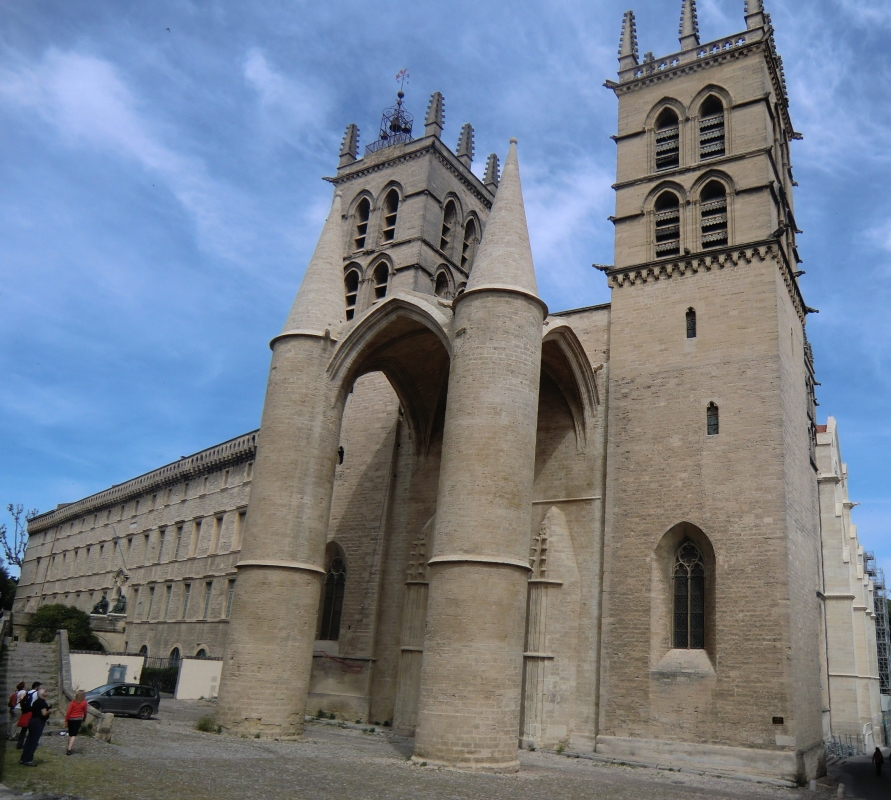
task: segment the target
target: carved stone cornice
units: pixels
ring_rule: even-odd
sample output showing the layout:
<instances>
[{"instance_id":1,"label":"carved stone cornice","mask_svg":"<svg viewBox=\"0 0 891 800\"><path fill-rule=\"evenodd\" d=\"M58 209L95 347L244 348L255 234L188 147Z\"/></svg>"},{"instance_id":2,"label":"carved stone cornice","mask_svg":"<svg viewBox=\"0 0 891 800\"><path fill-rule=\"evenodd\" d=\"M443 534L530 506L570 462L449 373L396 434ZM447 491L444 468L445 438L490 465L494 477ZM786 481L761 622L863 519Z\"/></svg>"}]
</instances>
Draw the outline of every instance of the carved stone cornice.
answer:
<instances>
[{"instance_id":1,"label":"carved stone cornice","mask_svg":"<svg viewBox=\"0 0 891 800\"><path fill-rule=\"evenodd\" d=\"M54 526L102 509L123 503L152 491L216 471L224 467L252 460L256 454L258 429L192 455L78 501L35 517L28 524L29 536Z\"/></svg>"}]
</instances>

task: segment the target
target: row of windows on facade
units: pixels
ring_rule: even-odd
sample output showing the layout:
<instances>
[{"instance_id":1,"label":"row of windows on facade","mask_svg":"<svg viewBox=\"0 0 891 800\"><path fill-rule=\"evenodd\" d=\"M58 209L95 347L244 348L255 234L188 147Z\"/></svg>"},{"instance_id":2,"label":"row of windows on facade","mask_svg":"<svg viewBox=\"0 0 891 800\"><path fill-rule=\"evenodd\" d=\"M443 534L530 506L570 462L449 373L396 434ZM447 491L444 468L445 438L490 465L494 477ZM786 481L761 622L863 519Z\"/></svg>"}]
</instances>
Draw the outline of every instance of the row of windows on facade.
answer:
<instances>
[{"instance_id":1,"label":"row of windows on facade","mask_svg":"<svg viewBox=\"0 0 891 800\"><path fill-rule=\"evenodd\" d=\"M153 493L145 505L142 498L134 499L131 517L137 516L142 508L143 513L157 509L160 496L162 508L176 501L183 502L191 497L200 497L215 489L209 485L209 476L205 476L200 483L187 481L182 483L182 491L178 492L174 487L169 487L161 493ZM30 537L29 544L36 545L86 530L88 517L82 517L79 521L73 520L58 527ZM222 470L219 489L229 488L231 469ZM126 514L128 502L117 507L116 521L122 521ZM251 480L253 462L248 462L245 467L244 482ZM104 525L112 522L113 508L108 508L105 513ZM92 515L91 530L99 526L99 513ZM200 486L199 492L194 491L195 486ZM79 525L77 532L74 527L77 521Z\"/></svg>"},{"instance_id":2,"label":"row of windows on facade","mask_svg":"<svg viewBox=\"0 0 891 800\"><path fill-rule=\"evenodd\" d=\"M699 214L700 242L703 250L728 246L728 201L726 188L720 181L712 180L703 187L699 197ZM654 230L655 254L657 258L676 257L681 254L681 208L680 199L674 191L666 190L658 195L654 205Z\"/></svg>"},{"instance_id":3,"label":"row of windows on facade","mask_svg":"<svg viewBox=\"0 0 891 800\"><path fill-rule=\"evenodd\" d=\"M700 106L698 122L699 155L700 161L719 157L725 155L726 147L725 115L723 102L717 97L711 94ZM666 108L658 116L655 127L655 170L660 171L679 167L681 163L680 134L680 122L677 112L672 108Z\"/></svg>"},{"instance_id":4,"label":"row of windows on facade","mask_svg":"<svg viewBox=\"0 0 891 800\"><path fill-rule=\"evenodd\" d=\"M673 646L678 649L703 649L705 645L705 566L700 551L692 541L687 540L679 548L676 554L673 572ZM319 640L339 640L346 578L346 568L343 558L337 557L332 562L328 570L323 588L322 611L318 635Z\"/></svg>"},{"instance_id":5,"label":"row of windows on facade","mask_svg":"<svg viewBox=\"0 0 891 800\"><path fill-rule=\"evenodd\" d=\"M167 527L159 527L156 549L152 547L151 532L109 542L112 564L104 565L106 549L105 542L97 547L92 545L52 556L45 580L55 580L114 569L115 545L121 557L121 566L130 569L155 563L161 563L164 559L164 548L167 537ZM166 560L176 560L180 558L192 558L197 557L205 519L192 520L187 554L182 554L182 545L186 523L176 524L172 549ZM210 538L205 556L220 554L224 521L226 516L225 512L213 517ZM234 531L228 552L241 550L247 510L239 510L236 515ZM140 564L135 563L141 556L133 547L134 540L143 542ZM45 559L38 558L35 580L39 580L39 571ZM93 553L97 553L97 563L91 564ZM84 553L83 563L79 563L80 553Z\"/></svg>"},{"instance_id":6,"label":"row of windows on facade","mask_svg":"<svg viewBox=\"0 0 891 800\"><path fill-rule=\"evenodd\" d=\"M175 647L170 651L169 658L170 666L173 666L179 663L183 657L179 647ZM195 659L207 659L209 656L206 648L200 647L196 652ZM149 650L147 645L142 645L139 649L138 654L147 657L149 656Z\"/></svg>"}]
</instances>

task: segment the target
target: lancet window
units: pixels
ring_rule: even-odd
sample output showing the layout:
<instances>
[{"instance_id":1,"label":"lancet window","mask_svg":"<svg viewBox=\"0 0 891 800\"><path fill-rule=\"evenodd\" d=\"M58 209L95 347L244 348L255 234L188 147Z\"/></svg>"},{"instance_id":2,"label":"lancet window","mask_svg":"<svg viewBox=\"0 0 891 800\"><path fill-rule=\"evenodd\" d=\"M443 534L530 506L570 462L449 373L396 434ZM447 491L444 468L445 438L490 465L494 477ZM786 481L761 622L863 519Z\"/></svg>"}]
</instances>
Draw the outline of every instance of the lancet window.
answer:
<instances>
[{"instance_id":1,"label":"lancet window","mask_svg":"<svg viewBox=\"0 0 891 800\"><path fill-rule=\"evenodd\" d=\"M361 250L365 248L367 236L367 232L371 209L369 200L365 198L360 202L356 208L356 231L354 239L355 250Z\"/></svg>"},{"instance_id":2,"label":"lancet window","mask_svg":"<svg viewBox=\"0 0 891 800\"><path fill-rule=\"evenodd\" d=\"M680 159L680 132L678 116L672 109L666 109L658 116L655 133L656 147L655 163L657 171L678 167Z\"/></svg>"},{"instance_id":3,"label":"lancet window","mask_svg":"<svg viewBox=\"0 0 891 800\"><path fill-rule=\"evenodd\" d=\"M384 213L381 239L384 243L394 241L399 202L399 195L397 189L391 189L386 196L384 203Z\"/></svg>"},{"instance_id":4,"label":"lancet window","mask_svg":"<svg viewBox=\"0 0 891 800\"><path fill-rule=\"evenodd\" d=\"M673 575L674 587L674 625L673 640L674 648L683 649L705 649L705 567L700 551L692 541L687 540L679 548L676 555Z\"/></svg>"},{"instance_id":5,"label":"lancet window","mask_svg":"<svg viewBox=\"0 0 891 800\"><path fill-rule=\"evenodd\" d=\"M440 271L436 277L435 290L435 296L442 298L448 298L450 287L448 277L444 271Z\"/></svg>"},{"instance_id":6,"label":"lancet window","mask_svg":"<svg viewBox=\"0 0 891 800\"><path fill-rule=\"evenodd\" d=\"M332 561L327 573L324 590L324 597L321 629L319 637L320 640L337 640L339 636L345 587L346 571L345 563L342 558L338 557Z\"/></svg>"},{"instance_id":7,"label":"lancet window","mask_svg":"<svg viewBox=\"0 0 891 800\"><path fill-rule=\"evenodd\" d=\"M355 314L357 302L360 279L359 271L353 269L347 273L344 280L345 290L346 316L347 321L352 320Z\"/></svg>"},{"instance_id":8,"label":"lancet window","mask_svg":"<svg viewBox=\"0 0 891 800\"><path fill-rule=\"evenodd\" d=\"M475 254L476 246L479 240L475 220L469 219L464 230L464 235L462 247L461 266L465 271L469 271Z\"/></svg>"},{"instance_id":9,"label":"lancet window","mask_svg":"<svg viewBox=\"0 0 891 800\"><path fill-rule=\"evenodd\" d=\"M697 329L696 312L692 307L686 311L686 337L689 339L694 339L697 335Z\"/></svg>"},{"instance_id":10,"label":"lancet window","mask_svg":"<svg viewBox=\"0 0 891 800\"><path fill-rule=\"evenodd\" d=\"M700 148L700 160L723 156L725 152L725 114L723 104L719 98L712 95L705 100L700 108L699 130Z\"/></svg>"},{"instance_id":11,"label":"lancet window","mask_svg":"<svg viewBox=\"0 0 891 800\"><path fill-rule=\"evenodd\" d=\"M449 200L446 204L443 217L440 245L440 250L447 255L450 256L451 245L457 220L457 210L454 201Z\"/></svg>"},{"instance_id":12,"label":"lancet window","mask_svg":"<svg viewBox=\"0 0 891 800\"><path fill-rule=\"evenodd\" d=\"M678 196L670 191L665 191L657 199L655 205L655 249L657 258L680 255L680 206Z\"/></svg>"},{"instance_id":13,"label":"lancet window","mask_svg":"<svg viewBox=\"0 0 891 800\"><path fill-rule=\"evenodd\" d=\"M375 300L381 299L385 297L387 293L389 277L389 269L387 263L380 263L375 269L373 274L374 280L374 288Z\"/></svg>"},{"instance_id":14,"label":"lancet window","mask_svg":"<svg viewBox=\"0 0 891 800\"><path fill-rule=\"evenodd\" d=\"M707 405L707 435L719 435L719 407L714 403L712 402Z\"/></svg>"},{"instance_id":15,"label":"lancet window","mask_svg":"<svg viewBox=\"0 0 891 800\"><path fill-rule=\"evenodd\" d=\"M728 207L726 189L719 181L711 181L704 188L700 196L701 240L703 249L726 246L728 242Z\"/></svg>"}]
</instances>

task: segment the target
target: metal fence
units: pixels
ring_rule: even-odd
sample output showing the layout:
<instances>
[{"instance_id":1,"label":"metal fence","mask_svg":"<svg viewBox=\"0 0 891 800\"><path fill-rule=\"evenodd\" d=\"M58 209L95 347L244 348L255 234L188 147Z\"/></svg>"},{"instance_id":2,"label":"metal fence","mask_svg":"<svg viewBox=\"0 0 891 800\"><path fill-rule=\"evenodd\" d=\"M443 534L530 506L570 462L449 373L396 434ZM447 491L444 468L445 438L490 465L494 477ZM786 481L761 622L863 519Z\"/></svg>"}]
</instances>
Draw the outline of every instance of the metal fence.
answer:
<instances>
[{"instance_id":1,"label":"metal fence","mask_svg":"<svg viewBox=\"0 0 891 800\"><path fill-rule=\"evenodd\" d=\"M173 693L176 688L181 663L181 659L176 659L146 656L140 679L141 684L154 686L162 692Z\"/></svg>"},{"instance_id":2,"label":"metal fence","mask_svg":"<svg viewBox=\"0 0 891 800\"><path fill-rule=\"evenodd\" d=\"M863 735L852 735L840 734L838 735L832 735L830 740L826 741L826 752L827 756L834 756L838 758L846 758L854 756L867 754Z\"/></svg>"}]
</instances>

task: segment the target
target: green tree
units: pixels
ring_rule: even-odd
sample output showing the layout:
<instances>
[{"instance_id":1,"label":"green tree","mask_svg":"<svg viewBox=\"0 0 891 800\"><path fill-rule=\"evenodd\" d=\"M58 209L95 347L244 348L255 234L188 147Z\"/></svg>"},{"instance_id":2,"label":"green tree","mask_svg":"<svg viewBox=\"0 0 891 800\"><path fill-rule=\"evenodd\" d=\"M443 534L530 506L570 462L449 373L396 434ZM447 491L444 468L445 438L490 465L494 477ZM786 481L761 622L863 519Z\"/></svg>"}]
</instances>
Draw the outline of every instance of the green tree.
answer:
<instances>
[{"instance_id":1,"label":"green tree","mask_svg":"<svg viewBox=\"0 0 891 800\"><path fill-rule=\"evenodd\" d=\"M0 608L7 610L11 610L17 587L18 579L9 575L8 569L4 566L0 565Z\"/></svg>"},{"instance_id":2,"label":"green tree","mask_svg":"<svg viewBox=\"0 0 891 800\"><path fill-rule=\"evenodd\" d=\"M43 605L36 611L27 627L26 641L48 643L53 641L58 630L63 629L68 630L70 649L80 650L103 651L104 647L92 631L88 614L74 607L58 604Z\"/></svg>"}]
</instances>

